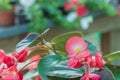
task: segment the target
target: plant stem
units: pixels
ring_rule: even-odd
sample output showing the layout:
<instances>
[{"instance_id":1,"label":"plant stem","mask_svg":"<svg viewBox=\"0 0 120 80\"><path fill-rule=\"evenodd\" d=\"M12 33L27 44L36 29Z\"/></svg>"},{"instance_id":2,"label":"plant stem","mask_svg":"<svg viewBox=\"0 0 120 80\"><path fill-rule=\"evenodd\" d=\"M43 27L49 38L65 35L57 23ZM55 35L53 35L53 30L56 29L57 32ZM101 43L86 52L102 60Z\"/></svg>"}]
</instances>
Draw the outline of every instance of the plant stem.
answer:
<instances>
[{"instance_id":1,"label":"plant stem","mask_svg":"<svg viewBox=\"0 0 120 80\"><path fill-rule=\"evenodd\" d=\"M85 73L89 72L90 66L87 62L85 62L86 68Z\"/></svg>"},{"instance_id":2,"label":"plant stem","mask_svg":"<svg viewBox=\"0 0 120 80\"><path fill-rule=\"evenodd\" d=\"M43 44L42 46L34 46L29 49L29 50L40 49L38 48L43 48Z\"/></svg>"},{"instance_id":3,"label":"plant stem","mask_svg":"<svg viewBox=\"0 0 120 80\"><path fill-rule=\"evenodd\" d=\"M23 66L20 70L21 71L30 64L36 61L41 60L39 59L32 61Z\"/></svg>"}]
</instances>

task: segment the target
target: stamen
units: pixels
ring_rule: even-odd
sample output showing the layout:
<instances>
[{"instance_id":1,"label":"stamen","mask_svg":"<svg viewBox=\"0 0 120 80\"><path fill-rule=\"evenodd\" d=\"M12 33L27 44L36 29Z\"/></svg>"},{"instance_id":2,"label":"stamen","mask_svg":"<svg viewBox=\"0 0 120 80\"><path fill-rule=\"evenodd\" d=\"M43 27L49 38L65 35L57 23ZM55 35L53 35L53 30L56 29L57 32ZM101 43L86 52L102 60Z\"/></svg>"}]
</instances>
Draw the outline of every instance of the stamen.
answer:
<instances>
[{"instance_id":1,"label":"stamen","mask_svg":"<svg viewBox=\"0 0 120 80\"><path fill-rule=\"evenodd\" d=\"M76 48L75 51L76 53L80 53L81 49L80 48Z\"/></svg>"}]
</instances>

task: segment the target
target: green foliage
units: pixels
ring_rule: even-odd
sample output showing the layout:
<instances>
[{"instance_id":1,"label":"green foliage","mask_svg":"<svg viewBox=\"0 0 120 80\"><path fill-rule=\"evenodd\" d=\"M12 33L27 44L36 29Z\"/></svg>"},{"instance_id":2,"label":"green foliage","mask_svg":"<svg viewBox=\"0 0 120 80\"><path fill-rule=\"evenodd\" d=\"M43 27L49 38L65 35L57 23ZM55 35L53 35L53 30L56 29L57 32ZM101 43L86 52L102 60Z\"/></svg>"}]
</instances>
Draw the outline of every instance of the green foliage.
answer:
<instances>
[{"instance_id":1,"label":"green foliage","mask_svg":"<svg viewBox=\"0 0 120 80\"><path fill-rule=\"evenodd\" d=\"M20 52L21 51L26 47L28 46L36 40L39 36L39 34L37 33L31 33L21 41L16 45L16 51Z\"/></svg>"},{"instance_id":2,"label":"green foliage","mask_svg":"<svg viewBox=\"0 0 120 80\"><path fill-rule=\"evenodd\" d=\"M12 9L12 5L10 4L10 0L0 0L0 10L11 10Z\"/></svg>"},{"instance_id":3,"label":"green foliage","mask_svg":"<svg viewBox=\"0 0 120 80\"><path fill-rule=\"evenodd\" d=\"M64 59L64 57L60 55L66 55L65 46L66 41L71 37L74 36L81 36L82 38L82 34L79 32L68 32L70 33L63 34L56 37L51 41L51 44L54 45L54 48L58 54L49 54L46 56L42 57L42 58L39 62L38 67L38 71L41 76L43 80L80 80L80 79L84 74L85 70L84 72L85 66L82 66L84 67L78 69L70 68L67 66L68 58ZM89 71L92 73L98 74L102 76L102 80L114 80L114 75L115 77L115 79L118 80L120 79L120 69L119 71L120 66L118 66L112 65L107 63L104 69L99 69L101 70L93 69ZM32 33L30 34L19 43L18 43L16 47L17 51L18 51L28 46L32 43L36 42L38 38L40 42L43 35L46 31L43 32L43 33L39 35L38 33ZM119 57L120 57L120 52L118 51L119 52L115 52L111 54L104 56L104 58L105 60L110 62ZM89 41L85 41L88 43L88 48L91 52L94 57L94 52L96 51L96 47L91 43ZM37 74L36 70L32 70L34 71L29 72L24 75L25 78L28 79L28 76L32 74L35 74L30 77L31 78L37 75L38 73ZM49 48L47 49L50 51L52 51Z\"/></svg>"},{"instance_id":4,"label":"green foliage","mask_svg":"<svg viewBox=\"0 0 120 80\"><path fill-rule=\"evenodd\" d=\"M57 55L52 55L44 57L43 57L41 61L39 62L38 69L39 73L42 77L43 80L56 80L54 79L58 78L58 80L61 78L65 78L61 80L64 80L68 78L68 80L72 80L69 78L74 78L74 79L79 77L82 76L81 73L83 74L84 72L83 68L78 69L68 68L66 62L67 64L67 61L63 61L61 56Z\"/></svg>"},{"instance_id":5,"label":"green foliage","mask_svg":"<svg viewBox=\"0 0 120 80\"><path fill-rule=\"evenodd\" d=\"M41 9L40 8L39 4L35 5L34 5L30 7L29 12L30 13L32 14L30 14L31 18L32 18L30 23L28 24L30 25L29 32L39 32L41 30L45 29L45 28L47 21L45 17L44 18L43 13Z\"/></svg>"},{"instance_id":6,"label":"green foliage","mask_svg":"<svg viewBox=\"0 0 120 80\"><path fill-rule=\"evenodd\" d=\"M114 52L110 54L104 56L104 59L110 62L114 60L115 59L120 57L120 51L116 51L118 52Z\"/></svg>"},{"instance_id":7,"label":"green foliage","mask_svg":"<svg viewBox=\"0 0 120 80\"><path fill-rule=\"evenodd\" d=\"M96 54L94 54L97 49L96 46L91 43L92 42L86 41L88 44L87 50L88 48L90 50L92 55L94 56Z\"/></svg>"},{"instance_id":8,"label":"green foliage","mask_svg":"<svg viewBox=\"0 0 120 80\"><path fill-rule=\"evenodd\" d=\"M54 70L53 65L54 65L60 61L61 59L61 57L59 56L47 56L43 58L42 59L39 63L38 67L39 73L42 77L43 80L50 80L48 79L46 74L51 71Z\"/></svg>"},{"instance_id":9,"label":"green foliage","mask_svg":"<svg viewBox=\"0 0 120 80\"><path fill-rule=\"evenodd\" d=\"M107 68L112 72L115 77L115 80L119 80L120 78L120 73L119 75L120 71L120 66L110 65L111 64L106 64Z\"/></svg>"},{"instance_id":10,"label":"green foliage","mask_svg":"<svg viewBox=\"0 0 120 80\"><path fill-rule=\"evenodd\" d=\"M51 25L47 25L49 21L50 18L51 20L52 21L56 21L56 18L59 22L61 20L58 20L58 18L62 18L63 20L63 15L62 15L60 10L59 9L60 5L63 5L65 1L63 0L59 0L61 1L57 0L53 1L54 0L35 0L37 1L33 4L34 5L29 8L29 12L31 16L32 19L31 19L29 31L32 32L41 32L39 31L43 30L49 26Z\"/></svg>"},{"instance_id":11,"label":"green foliage","mask_svg":"<svg viewBox=\"0 0 120 80\"><path fill-rule=\"evenodd\" d=\"M66 59L65 61L64 58L61 56L60 55L63 55L63 53L66 53L66 51L65 51L65 43L66 43L66 41L71 37L73 36L82 36L82 34L78 32L70 32L70 33L62 34L62 35L60 35L53 39L51 42L52 44L54 44L54 48L55 48L55 50L61 51L60 52L63 52L63 53L59 53L60 55L57 54L54 54L54 55L48 55L49 56L43 57L42 60L39 62L39 65L38 65L38 71L39 71L39 73L41 76L43 80L79 80L83 75L84 74L84 68L85 68L85 66L81 68L78 69L70 68L67 67L67 62L69 61ZM106 69L96 70L96 69L91 70L92 73L95 73L98 74L102 76L102 80L114 80L114 77L113 74L111 73L112 72L105 68ZM91 53L94 55L94 52L96 51L96 47L91 43L87 41L86 42L88 42L88 49L90 49ZM105 73L105 74L104 74Z\"/></svg>"},{"instance_id":12,"label":"green foliage","mask_svg":"<svg viewBox=\"0 0 120 80\"><path fill-rule=\"evenodd\" d=\"M106 14L110 16L114 16L118 13L117 12L116 8L112 6L113 5L109 3L105 0L90 0L85 2L83 3L85 3L87 8L88 8L89 11L97 12L101 11L106 13ZM93 7L93 5L94 5L94 6ZM94 7L95 6L97 7Z\"/></svg>"},{"instance_id":13,"label":"green foliage","mask_svg":"<svg viewBox=\"0 0 120 80\"><path fill-rule=\"evenodd\" d=\"M102 70L98 70L93 73L98 74L102 76L102 79L100 80L115 80L113 75L111 71L107 69L100 69Z\"/></svg>"},{"instance_id":14,"label":"green foliage","mask_svg":"<svg viewBox=\"0 0 120 80\"><path fill-rule=\"evenodd\" d=\"M41 76L43 80L79 80L82 75L83 77L84 71L84 67L82 68L76 69L72 68L68 68L67 66L67 62L68 60L63 61L61 56L57 55L51 55L49 56L43 57L41 61L39 62L38 69L39 73ZM98 74L102 76L102 80L114 80L113 74L115 73L112 74L111 71L110 71L107 69L103 69L99 70L96 70L92 72Z\"/></svg>"},{"instance_id":15,"label":"green foliage","mask_svg":"<svg viewBox=\"0 0 120 80\"><path fill-rule=\"evenodd\" d=\"M75 12L75 6L72 10L68 11L65 11L64 7L64 3L68 1L66 0L36 0L36 2L29 8L29 12L27 13L31 16L31 20L29 26L30 24L29 31L30 32L39 32L47 28L47 27L51 27L55 26L62 27L72 30L80 27L80 17L77 18L71 22L69 22L66 18L68 14L69 16L69 13L74 12ZM105 0L79 0L80 4L84 4L87 8L90 14L91 13L101 12L101 11L106 13L107 15L112 16L116 15L116 10L110 3ZM51 23L53 24L48 24Z\"/></svg>"},{"instance_id":16,"label":"green foliage","mask_svg":"<svg viewBox=\"0 0 120 80\"><path fill-rule=\"evenodd\" d=\"M75 36L82 36L82 34L81 33L76 31L77 32L71 32L60 35L54 38L51 42L54 46L54 47L57 52L58 53L64 55L66 54L65 45L66 42L70 37Z\"/></svg>"},{"instance_id":17,"label":"green foliage","mask_svg":"<svg viewBox=\"0 0 120 80\"><path fill-rule=\"evenodd\" d=\"M22 76L24 77L24 80L29 80L34 77L38 75L39 74L37 69L30 71L24 74L26 75Z\"/></svg>"}]
</instances>

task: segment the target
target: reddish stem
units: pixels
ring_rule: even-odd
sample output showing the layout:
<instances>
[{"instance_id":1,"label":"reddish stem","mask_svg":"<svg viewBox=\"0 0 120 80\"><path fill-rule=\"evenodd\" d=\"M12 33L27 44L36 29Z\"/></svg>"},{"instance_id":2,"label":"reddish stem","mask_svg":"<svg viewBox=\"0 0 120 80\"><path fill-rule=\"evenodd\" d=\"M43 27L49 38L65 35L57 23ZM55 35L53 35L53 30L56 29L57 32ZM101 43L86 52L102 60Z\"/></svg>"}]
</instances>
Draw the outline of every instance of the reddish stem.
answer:
<instances>
[{"instance_id":1,"label":"reddish stem","mask_svg":"<svg viewBox=\"0 0 120 80\"><path fill-rule=\"evenodd\" d=\"M87 62L83 63L87 66L86 67L85 73L89 72L90 66Z\"/></svg>"},{"instance_id":2,"label":"reddish stem","mask_svg":"<svg viewBox=\"0 0 120 80\"><path fill-rule=\"evenodd\" d=\"M28 50L40 49L38 48L43 48L43 46L33 46L35 47L32 47Z\"/></svg>"},{"instance_id":3,"label":"reddish stem","mask_svg":"<svg viewBox=\"0 0 120 80\"><path fill-rule=\"evenodd\" d=\"M30 62L23 66L20 70L21 71L30 64L36 61L41 60L39 59L37 60L35 60Z\"/></svg>"}]
</instances>

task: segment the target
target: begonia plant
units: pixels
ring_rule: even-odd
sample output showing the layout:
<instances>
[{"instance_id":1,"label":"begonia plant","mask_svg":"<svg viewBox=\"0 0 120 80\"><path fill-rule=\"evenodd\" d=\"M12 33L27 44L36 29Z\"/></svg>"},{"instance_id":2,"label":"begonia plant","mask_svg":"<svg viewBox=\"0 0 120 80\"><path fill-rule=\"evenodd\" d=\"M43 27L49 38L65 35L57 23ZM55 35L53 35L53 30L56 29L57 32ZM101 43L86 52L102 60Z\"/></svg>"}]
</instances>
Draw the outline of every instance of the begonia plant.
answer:
<instances>
[{"instance_id":1,"label":"begonia plant","mask_svg":"<svg viewBox=\"0 0 120 80\"><path fill-rule=\"evenodd\" d=\"M92 43L84 39L83 35L79 32L71 32L60 35L54 38L49 42L44 39L46 31L40 34L36 33L31 33L20 42L16 45L16 50L11 54L6 54L1 48L0 51L0 80L32 80L30 79L37 80L119 80L120 78L120 74L119 76L120 71L118 70L120 66L118 66L114 64L111 63L113 60L120 57L120 52L115 52L111 54L103 56L102 55Z\"/></svg>"}]
</instances>

